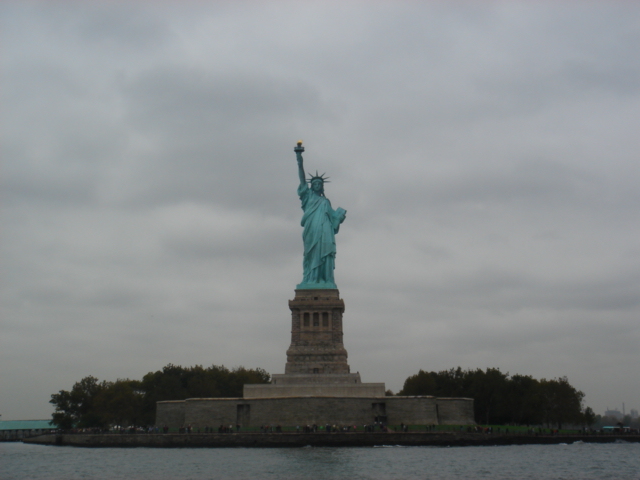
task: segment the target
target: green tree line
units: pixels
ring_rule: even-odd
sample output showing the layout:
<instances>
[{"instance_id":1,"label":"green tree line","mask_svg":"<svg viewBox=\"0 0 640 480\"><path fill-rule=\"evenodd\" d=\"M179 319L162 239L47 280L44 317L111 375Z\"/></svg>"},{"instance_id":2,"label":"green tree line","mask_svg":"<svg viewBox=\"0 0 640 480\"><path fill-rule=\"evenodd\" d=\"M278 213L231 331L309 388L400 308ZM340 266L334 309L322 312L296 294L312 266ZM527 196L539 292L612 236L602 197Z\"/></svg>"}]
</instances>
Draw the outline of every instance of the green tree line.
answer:
<instances>
[{"instance_id":1,"label":"green tree line","mask_svg":"<svg viewBox=\"0 0 640 480\"><path fill-rule=\"evenodd\" d=\"M101 381L89 375L73 385L70 391L63 390L51 395L50 403L55 406L52 422L61 429L82 428L105 428L112 425L129 426L153 425L155 421L156 402L164 400L180 400L188 398L235 397L242 397L243 384L269 383L270 375L262 368L248 369L241 367L231 369L215 365L205 368L199 365L192 367L183 367L169 364L161 370L147 373L141 380L119 379L115 381Z\"/></svg>"},{"instance_id":2,"label":"green tree line","mask_svg":"<svg viewBox=\"0 0 640 480\"><path fill-rule=\"evenodd\" d=\"M495 368L464 370L459 368L435 372L426 372L422 370L406 379L403 388L397 395L428 395L444 397L465 397L474 399L475 419L477 423L491 425L545 425L560 428L564 425L592 425L596 416L590 407L583 408L584 393L572 386L566 377L549 380L543 379L539 380L525 375L510 375Z\"/></svg>"},{"instance_id":3,"label":"green tree line","mask_svg":"<svg viewBox=\"0 0 640 480\"><path fill-rule=\"evenodd\" d=\"M169 364L161 370L147 373L141 380L119 379L115 381L100 381L91 375L74 384L70 391L63 390L51 395L50 403L54 405L53 422L60 428L103 428L114 425L151 425L155 423L156 402L166 400L179 400L193 398L242 397L243 384L269 383L270 375L262 369L229 368L214 365L205 369L201 366L183 367ZM510 375L494 368L467 370L459 368L438 372L426 372L422 370L406 379L403 388L397 395L429 395L443 397L465 397L474 399L475 419L478 424L499 425L546 425L560 428L564 425L592 425L597 418L590 407L583 408L584 394L572 386L566 377L549 380L539 380L523 375Z\"/></svg>"}]
</instances>

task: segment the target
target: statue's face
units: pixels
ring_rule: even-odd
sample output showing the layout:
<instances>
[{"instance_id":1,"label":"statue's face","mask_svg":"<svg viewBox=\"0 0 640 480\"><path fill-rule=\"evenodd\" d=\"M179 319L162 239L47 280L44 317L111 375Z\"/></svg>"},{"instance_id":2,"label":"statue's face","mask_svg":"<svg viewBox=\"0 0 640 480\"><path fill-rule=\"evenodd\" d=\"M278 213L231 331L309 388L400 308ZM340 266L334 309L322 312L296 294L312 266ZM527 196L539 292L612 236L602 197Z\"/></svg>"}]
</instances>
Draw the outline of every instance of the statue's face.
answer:
<instances>
[{"instance_id":1,"label":"statue's face","mask_svg":"<svg viewBox=\"0 0 640 480\"><path fill-rule=\"evenodd\" d=\"M311 187L314 192L319 193L323 191L323 182L320 180L315 180L311 183Z\"/></svg>"}]
</instances>

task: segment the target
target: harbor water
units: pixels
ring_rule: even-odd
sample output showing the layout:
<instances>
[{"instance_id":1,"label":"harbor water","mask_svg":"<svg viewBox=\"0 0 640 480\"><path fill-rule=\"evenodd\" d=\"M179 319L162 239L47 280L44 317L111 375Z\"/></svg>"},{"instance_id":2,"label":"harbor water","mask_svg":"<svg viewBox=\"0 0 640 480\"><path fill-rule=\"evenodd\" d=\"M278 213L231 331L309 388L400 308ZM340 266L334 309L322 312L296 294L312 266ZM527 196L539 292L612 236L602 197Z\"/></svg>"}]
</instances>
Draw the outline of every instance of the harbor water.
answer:
<instances>
[{"instance_id":1,"label":"harbor water","mask_svg":"<svg viewBox=\"0 0 640 480\"><path fill-rule=\"evenodd\" d=\"M139 480L170 480L259 479L263 480L346 479L352 480L367 479L476 479L589 480L593 479L640 480L640 443L591 444L578 442L569 444L480 447L400 447L389 445L366 448L321 448L313 447L291 448L179 448L171 449L149 448L83 448L31 445L15 443L0 443L0 479L5 480L107 480L116 479Z\"/></svg>"}]
</instances>

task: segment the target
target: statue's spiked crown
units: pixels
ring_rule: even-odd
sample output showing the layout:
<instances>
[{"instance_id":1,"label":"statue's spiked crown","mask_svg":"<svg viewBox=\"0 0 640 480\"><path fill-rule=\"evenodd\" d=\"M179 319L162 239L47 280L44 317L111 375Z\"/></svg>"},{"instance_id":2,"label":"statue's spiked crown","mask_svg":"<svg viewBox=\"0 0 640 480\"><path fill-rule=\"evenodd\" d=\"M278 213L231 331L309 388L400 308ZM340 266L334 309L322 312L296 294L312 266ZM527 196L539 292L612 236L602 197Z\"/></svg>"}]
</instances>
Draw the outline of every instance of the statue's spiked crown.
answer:
<instances>
[{"instance_id":1,"label":"statue's spiked crown","mask_svg":"<svg viewBox=\"0 0 640 480\"><path fill-rule=\"evenodd\" d=\"M331 177L327 177L323 176L327 173L324 173L320 175L319 175L317 170L315 175L312 175L309 172L309 179L306 181L310 184L315 180L319 180L323 182L323 184L326 183L330 183L327 179Z\"/></svg>"}]
</instances>

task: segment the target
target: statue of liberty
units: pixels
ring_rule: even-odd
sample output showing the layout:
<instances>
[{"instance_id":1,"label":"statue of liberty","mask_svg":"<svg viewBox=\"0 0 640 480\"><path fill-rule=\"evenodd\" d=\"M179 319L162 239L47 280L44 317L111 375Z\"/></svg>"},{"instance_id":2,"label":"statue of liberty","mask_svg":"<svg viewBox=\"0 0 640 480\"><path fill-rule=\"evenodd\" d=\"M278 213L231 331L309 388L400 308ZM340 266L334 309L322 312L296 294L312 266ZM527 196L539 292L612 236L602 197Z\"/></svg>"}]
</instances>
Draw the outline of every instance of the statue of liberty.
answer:
<instances>
[{"instance_id":1,"label":"statue of liberty","mask_svg":"<svg viewBox=\"0 0 640 480\"><path fill-rule=\"evenodd\" d=\"M303 282L297 285L297 289L336 289L337 287L334 281L334 274L336 250L335 236L338 232L341 223L345 220L346 210L339 208L333 211L330 201L324 195L324 185L328 177L317 173L306 180L303 165L302 153L304 149L300 140L294 150L296 152L300 182L298 193L303 211L302 221L304 250L303 265Z\"/></svg>"}]
</instances>

